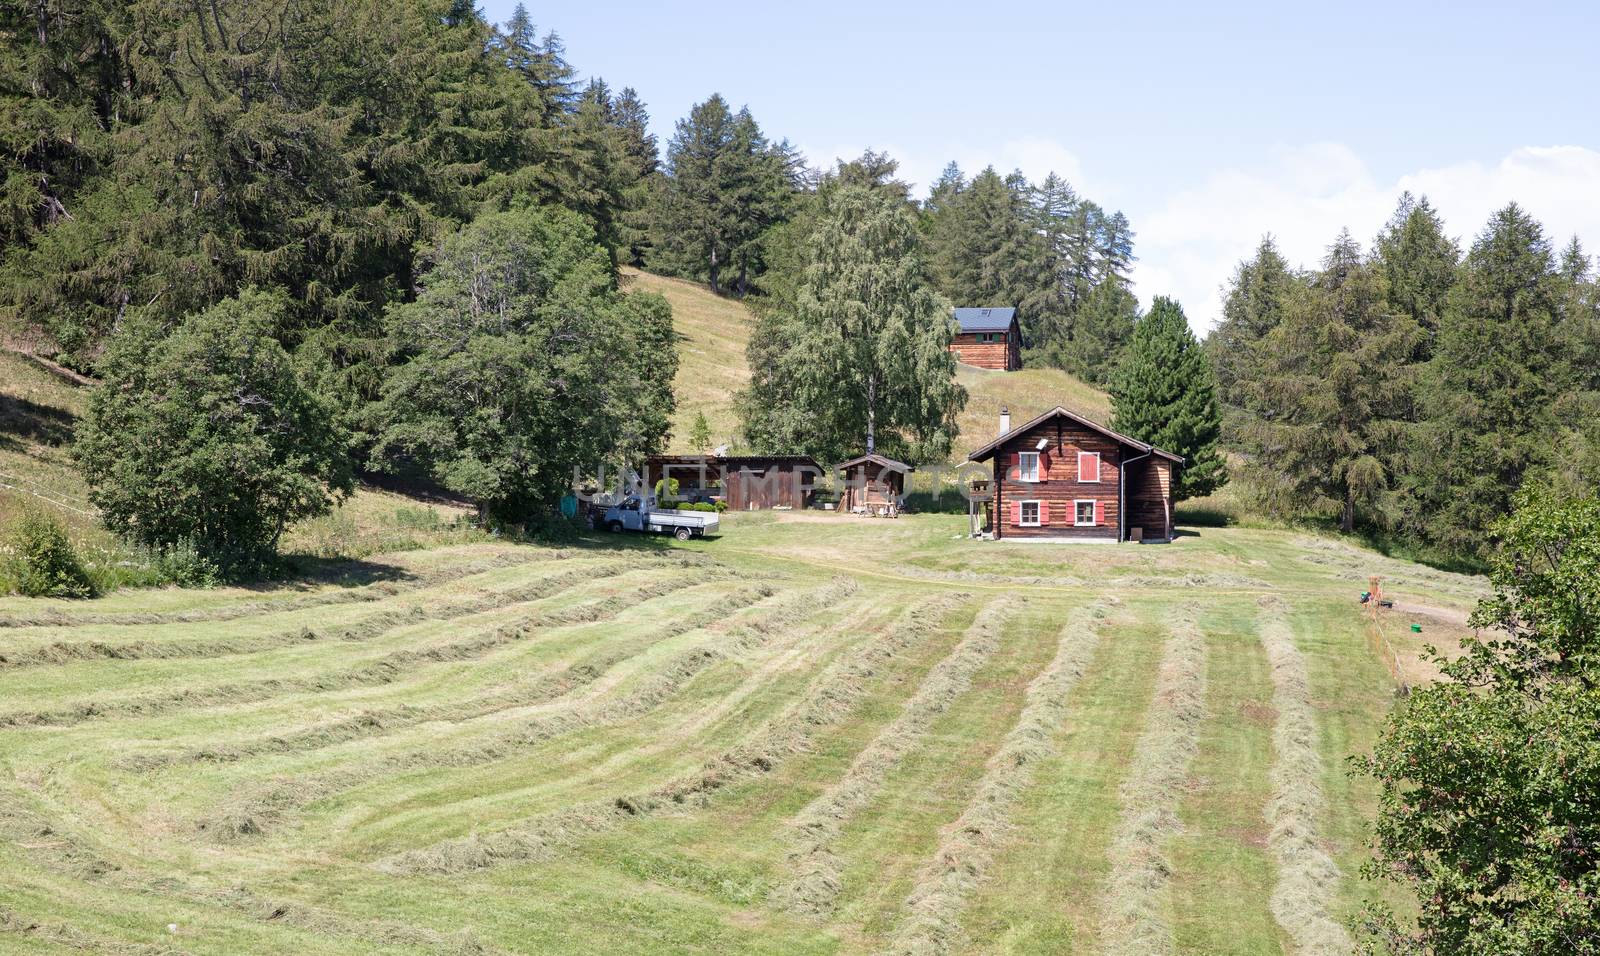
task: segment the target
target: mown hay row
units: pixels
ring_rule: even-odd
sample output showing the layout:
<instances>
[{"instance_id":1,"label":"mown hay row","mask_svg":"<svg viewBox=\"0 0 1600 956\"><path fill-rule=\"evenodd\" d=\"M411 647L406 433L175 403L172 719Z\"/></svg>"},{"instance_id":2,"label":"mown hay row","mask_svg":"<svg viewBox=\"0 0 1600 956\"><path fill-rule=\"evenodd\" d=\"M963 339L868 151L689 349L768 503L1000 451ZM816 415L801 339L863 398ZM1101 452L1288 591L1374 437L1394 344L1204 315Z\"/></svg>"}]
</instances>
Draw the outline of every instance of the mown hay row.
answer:
<instances>
[{"instance_id":1,"label":"mown hay row","mask_svg":"<svg viewBox=\"0 0 1600 956\"><path fill-rule=\"evenodd\" d=\"M127 942L93 934L67 923L55 922L44 922L26 917L17 911L0 905L0 939L9 936L28 939L79 952L131 956L146 954L172 956L183 951L170 946Z\"/></svg>"},{"instance_id":2,"label":"mown hay row","mask_svg":"<svg viewBox=\"0 0 1600 956\"><path fill-rule=\"evenodd\" d=\"M1278 599L1263 600L1258 634L1268 659L1273 687L1273 704L1277 715L1273 735L1274 760L1269 777L1273 792L1264 814L1270 828L1268 843L1277 864L1278 876L1271 899L1271 909L1278 924L1292 939L1298 952L1310 956L1336 956L1353 952L1353 942L1347 930L1329 914L1328 903L1335 896L1342 873L1322 846L1318 824L1327 807L1320 781L1324 770L1319 751L1307 666L1287 621L1288 608Z\"/></svg>"},{"instance_id":3,"label":"mown hay row","mask_svg":"<svg viewBox=\"0 0 1600 956\"><path fill-rule=\"evenodd\" d=\"M0 615L0 628L105 626L112 625L162 625L217 622L332 605L381 601L406 593L454 581L465 577L522 564L539 564L582 555L582 551L560 550L533 552L515 551L407 577L381 581L374 584L314 591L280 599L248 601L211 607L168 611L127 612L82 612L45 609L33 613Z\"/></svg>"},{"instance_id":4,"label":"mown hay row","mask_svg":"<svg viewBox=\"0 0 1600 956\"><path fill-rule=\"evenodd\" d=\"M949 952L960 936L960 916L971 897L987 877L1000 844L1011 828L1016 801L1032 782L1040 762L1054 753L1055 738L1068 717L1070 694L1087 668L1099 643L1105 607L1097 606L1073 610L1059 633L1056 652L1050 663L1028 683L1019 717L986 767L972 800L948 831L930 862L924 867L905 905L907 913L887 950L897 954L940 954Z\"/></svg>"},{"instance_id":5,"label":"mown hay row","mask_svg":"<svg viewBox=\"0 0 1600 956\"><path fill-rule=\"evenodd\" d=\"M320 642L359 642L376 638L402 625L424 620L450 620L521 603L544 599L595 580L611 578L639 570L639 565L620 562L548 576L512 588L484 592L456 600L436 600L401 611L391 609L342 627L320 631L303 626L253 636L203 640L166 639L119 642L90 641L58 642L25 651L0 653L0 670L97 660L160 660L208 658L250 654Z\"/></svg>"},{"instance_id":6,"label":"mown hay row","mask_svg":"<svg viewBox=\"0 0 1600 956\"><path fill-rule=\"evenodd\" d=\"M609 726L643 718L682 692L692 679L715 664L758 648L778 633L859 591L857 583L840 577L820 587L788 596L753 620L740 623L716 635L721 641L715 646L697 646L675 655L621 696L579 702L560 712L542 714L517 722L470 743L391 754L364 763L316 774L274 780L262 791L197 822L197 828L225 841L260 834L300 807L375 779L417 771L477 766L503 760L523 750L580 730Z\"/></svg>"},{"instance_id":7,"label":"mown hay row","mask_svg":"<svg viewBox=\"0 0 1600 956\"><path fill-rule=\"evenodd\" d=\"M420 665L478 659L495 650L523 640L543 629L609 620L634 607L701 583L694 580L678 578L651 582L604 599L502 625L477 636L433 646L395 651L354 669L311 679L317 684L309 689L320 692L355 687L390 685L399 681ZM319 748L378 733L392 726L406 726L421 721L420 710L414 708L385 719L366 714L293 732L233 744L131 755L118 764L125 769L146 771L185 762L231 762L262 754L294 752Z\"/></svg>"},{"instance_id":8,"label":"mown hay row","mask_svg":"<svg viewBox=\"0 0 1600 956\"><path fill-rule=\"evenodd\" d=\"M971 685L973 677L999 647L1002 633L1015 605L1004 599L985 606L950 653L929 670L914 694L903 704L900 714L873 739L836 783L800 811L791 824L793 845L787 861L795 876L773 892L771 900L782 909L820 919L832 910L841 887L842 863L834 848L846 824L876 797L893 769L921 742L928 729Z\"/></svg>"},{"instance_id":9,"label":"mown hay row","mask_svg":"<svg viewBox=\"0 0 1600 956\"><path fill-rule=\"evenodd\" d=\"M1206 644L1190 607L1173 626L1165 646L1150 707L1129 772L1120 789L1122 812L1108 852L1110 871L1101 901L1103 951L1114 956L1171 953L1175 945L1168 909L1171 866L1165 854L1167 842L1182 829L1176 810L1191 764L1198 751L1198 733L1205 709L1206 679Z\"/></svg>"},{"instance_id":10,"label":"mown hay row","mask_svg":"<svg viewBox=\"0 0 1600 956\"><path fill-rule=\"evenodd\" d=\"M646 792L593 801L539 817L526 824L489 833L476 833L393 855L378 864L388 872L447 874L480 870L513 862L548 861L557 850L579 839L665 807L705 804L713 793L733 783L774 769L783 759L805 752L824 731L847 718L887 663L937 629L952 609L971 595L955 594L928 601L907 611L889 629L834 663L815 679L805 697L770 722L752 738L714 757L700 770Z\"/></svg>"}]
</instances>

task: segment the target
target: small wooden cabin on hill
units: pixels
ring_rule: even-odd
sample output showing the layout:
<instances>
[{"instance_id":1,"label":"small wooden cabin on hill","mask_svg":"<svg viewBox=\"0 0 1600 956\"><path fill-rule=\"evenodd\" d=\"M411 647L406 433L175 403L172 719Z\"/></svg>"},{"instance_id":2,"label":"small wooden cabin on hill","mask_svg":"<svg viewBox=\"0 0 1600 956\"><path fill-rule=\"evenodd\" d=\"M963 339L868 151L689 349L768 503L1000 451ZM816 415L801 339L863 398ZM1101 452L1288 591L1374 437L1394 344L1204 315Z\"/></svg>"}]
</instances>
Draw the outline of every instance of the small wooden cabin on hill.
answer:
<instances>
[{"instance_id":1,"label":"small wooden cabin on hill","mask_svg":"<svg viewBox=\"0 0 1600 956\"><path fill-rule=\"evenodd\" d=\"M842 463L838 466L843 480L839 508L843 512L894 516L898 514L900 501L904 493L905 477L912 469L910 465L873 453L869 453Z\"/></svg>"},{"instance_id":2,"label":"small wooden cabin on hill","mask_svg":"<svg viewBox=\"0 0 1600 956\"><path fill-rule=\"evenodd\" d=\"M680 495L693 498L692 491L704 492L723 501L729 510L740 511L779 507L801 509L811 505L817 481L827 473L812 457L801 455L758 455L736 456L694 455L660 455L646 459L643 478L650 489L663 478L677 479Z\"/></svg>"},{"instance_id":3,"label":"small wooden cabin on hill","mask_svg":"<svg viewBox=\"0 0 1600 956\"><path fill-rule=\"evenodd\" d=\"M1020 346L1020 331L1015 308L958 308L953 311L959 329L949 348L961 363L982 368L1009 371L1021 369Z\"/></svg>"},{"instance_id":4,"label":"small wooden cabin on hill","mask_svg":"<svg viewBox=\"0 0 1600 956\"><path fill-rule=\"evenodd\" d=\"M995 539L1070 539L1116 541L1170 541L1174 535L1172 478L1184 460L1179 456L1118 433L1058 406L1013 430L1008 411L1002 410L999 438L968 456L973 461L993 461L993 480L988 483L989 529Z\"/></svg>"}]
</instances>

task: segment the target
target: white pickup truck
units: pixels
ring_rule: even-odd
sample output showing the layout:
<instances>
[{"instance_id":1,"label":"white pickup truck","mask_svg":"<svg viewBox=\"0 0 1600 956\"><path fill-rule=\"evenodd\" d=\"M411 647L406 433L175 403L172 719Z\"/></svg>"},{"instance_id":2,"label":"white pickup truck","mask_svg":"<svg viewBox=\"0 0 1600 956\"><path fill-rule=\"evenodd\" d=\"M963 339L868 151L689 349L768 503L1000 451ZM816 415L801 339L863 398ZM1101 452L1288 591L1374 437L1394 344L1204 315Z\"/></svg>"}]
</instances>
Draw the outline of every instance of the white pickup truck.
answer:
<instances>
[{"instance_id":1,"label":"white pickup truck","mask_svg":"<svg viewBox=\"0 0 1600 956\"><path fill-rule=\"evenodd\" d=\"M612 532L635 531L673 534L678 540L688 540L692 537L699 537L718 531L719 517L713 512L662 510L655 509L653 500L630 497L606 510L603 517L603 525Z\"/></svg>"}]
</instances>

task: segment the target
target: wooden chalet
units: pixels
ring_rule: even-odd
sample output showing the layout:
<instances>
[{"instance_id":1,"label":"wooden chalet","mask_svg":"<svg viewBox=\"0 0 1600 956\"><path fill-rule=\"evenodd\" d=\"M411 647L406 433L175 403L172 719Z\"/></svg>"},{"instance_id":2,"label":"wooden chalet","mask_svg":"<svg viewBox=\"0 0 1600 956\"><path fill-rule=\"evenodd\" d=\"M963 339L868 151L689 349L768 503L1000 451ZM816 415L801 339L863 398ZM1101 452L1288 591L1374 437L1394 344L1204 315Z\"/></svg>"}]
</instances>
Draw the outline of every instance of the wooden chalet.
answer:
<instances>
[{"instance_id":1,"label":"wooden chalet","mask_svg":"<svg viewBox=\"0 0 1600 956\"><path fill-rule=\"evenodd\" d=\"M961 363L987 369L1013 371L1021 368L1020 345L1020 331L1015 308L958 308L953 311L959 329L949 348Z\"/></svg>"},{"instance_id":2,"label":"wooden chalet","mask_svg":"<svg viewBox=\"0 0 1600 956\"><path fill-rule=\"evenodd\" d=\"M1013 430L1008 411L1002 410L999 438L968 456L974 462L992 461L992 481L987 482L988 532L996 539L1058 539L1116 541L1170 541L1174 535L1172 479L1183 458L1114 431L1058 406Z\"/></svg>"},{"instance_id":3,"label":"wooden chalet","mask_svg":"<svg viewBox=\"0 0 1600 956\"><path fill-rule=\"evenodd\" d=\"M758 455L736 456L697 455L664 455L647 458L643 476L647 487L652 488L663 478L677 479L680 496L688 498L707 496L723 501L731 511L761 510L775 507L800 509L811 506L817 480L828 473L812 457L801 455Z\"/></svg>"},{"instance_id":4,"label":"wooden chalet","mask_svg":"<svg viewBox=\"0 0 1600 956\"><path fill-rule=\"evenodd\" d=\"M904 493L906 475L914 469L909 465L871 452L839 464L838 469L843 480L839 505L840 511L887 516L897 516L900 509L900 501Z\"/></svg>"}]
</instances>

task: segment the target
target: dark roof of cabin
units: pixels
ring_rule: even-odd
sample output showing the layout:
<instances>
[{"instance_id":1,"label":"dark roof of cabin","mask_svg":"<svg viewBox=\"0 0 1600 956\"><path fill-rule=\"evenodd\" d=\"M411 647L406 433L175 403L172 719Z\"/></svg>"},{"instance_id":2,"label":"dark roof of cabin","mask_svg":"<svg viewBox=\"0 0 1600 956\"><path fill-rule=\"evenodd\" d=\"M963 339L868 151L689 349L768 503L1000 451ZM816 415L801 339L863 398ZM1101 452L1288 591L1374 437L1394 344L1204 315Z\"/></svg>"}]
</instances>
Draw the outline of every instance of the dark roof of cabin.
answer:
<instances>
[{"instance_id":1,"label":"dark roof of cabin","mask_svg":"<svg viewBox=\"0 0 1600 956\"><path fill-rule=\"evenodd\" d=\"M873 453L868 453L840 463L837 467L844 469L863 464L870 463L898 471L905 472L914 471L913 467L905 463Z\"/></svg>"},{"instance_id":2,"label":"dark roof of cabin","mask_svg":"<svg viewBox=\"0 0 1600 956\"><path fill-rule=\"evenodd\" d=\"M1017 310L1012 307L1003 308L955 308L954 313L957 322L962 333L1008 330Z\"/></svg>"},{"instance_id":3,"label":"dark roof of cabin","mask_svg":"<svg viewBox=\"0 0 1600 956\"><path fill-rule=\"evenodd\" d=\"M763 467L780 464L804 464L820 470L820 466L812 456L776 454L772 455L741 455L719 456L708 454L704 455L657 455L647 457L647 464L676 466L681 465L693 466L703 464L710 466L722 466L736 470L742 467Z\"/></svg>"},{"instance_id":4,"label":"dark roof of cabin","mask_svg":"<svg viewBox=\"0 0 1600 956\"><path fill-rule=\"evenodd\" d=\"M978 461L988 460L1007 439L1030 430L1055 417L1062 416L1121 444L1166 458L1180 465L1185 461L1182 457L1149 444L1119 433L1070 411L1061 406L1057 407L1015 428L969 455L969 460Z\"/></svg>"}]
</instances>

